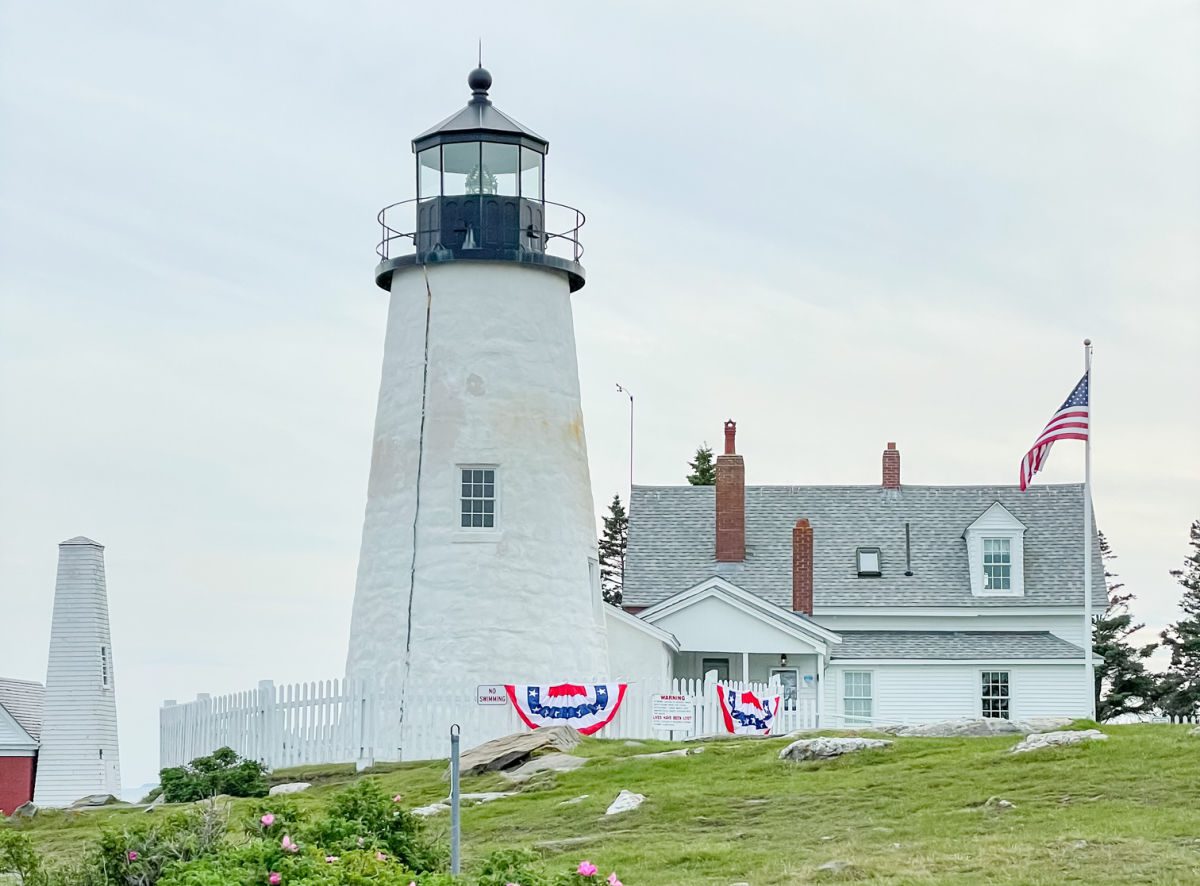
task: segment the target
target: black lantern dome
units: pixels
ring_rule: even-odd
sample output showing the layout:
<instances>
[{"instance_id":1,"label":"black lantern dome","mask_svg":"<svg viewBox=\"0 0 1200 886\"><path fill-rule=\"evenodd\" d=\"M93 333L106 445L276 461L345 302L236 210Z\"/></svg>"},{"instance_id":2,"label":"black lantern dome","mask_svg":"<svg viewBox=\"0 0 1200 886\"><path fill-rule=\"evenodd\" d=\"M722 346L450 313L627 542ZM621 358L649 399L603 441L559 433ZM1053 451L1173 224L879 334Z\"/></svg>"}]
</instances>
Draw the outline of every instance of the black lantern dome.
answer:
<instances>
[{"instance_id":1,"label":"black lantern dome","mask_svg":"<svg viewBox=\"0 0 1200 886\"><path fill-rule=\"evenodd\" d=\"M411 141L416 160L416 199L392 205L379 212L383 232L376 278L382 288L389 289L393 270L402 266L455 260L514 261L567 273L572 292L582 287L584 279L578 233L584 219L580 211L545 200L545 158L549 148L548 141L493 106L488 94L493 79L487 70L479 66L467 76L472 95L465 107ZM416 230L407 234L392 224L414 202L416 207ZM405 241L410 239L416 251L410 255L392 255Z\"/></svg>"}]
</instances>

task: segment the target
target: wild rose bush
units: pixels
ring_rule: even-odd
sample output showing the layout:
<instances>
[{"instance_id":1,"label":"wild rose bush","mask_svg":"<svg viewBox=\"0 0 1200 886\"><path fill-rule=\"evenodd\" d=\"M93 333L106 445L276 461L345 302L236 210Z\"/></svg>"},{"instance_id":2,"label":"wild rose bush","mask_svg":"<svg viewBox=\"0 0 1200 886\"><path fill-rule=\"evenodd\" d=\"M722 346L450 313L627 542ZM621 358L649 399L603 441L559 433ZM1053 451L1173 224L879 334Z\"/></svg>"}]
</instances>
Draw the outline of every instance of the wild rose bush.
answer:
<instances>
[{"instance_id":1,"label":"wild rose bush","mask_svg":"<svg viewBox=\"0 0 1200 886\"><path fill-rule=\"evenodd\" d=\"M106 830L95 844L81 848L79 859L66 867L52 867L39 858L25 833L0 825L0 873L15 873L23 886L582 886L624 886L615 873L607 874L586 859L565 871L547 872L531 852L500 851L483 860L477 872L456 879L447 873L448 857L444 846L427 836L424 822L366 780L340 793L323 809L311 811L285 798L268 798L252 807L239 832L230 830L226 806L206 802L186 812L168 814L123 830Z\"/></svg>"}]
</instances>

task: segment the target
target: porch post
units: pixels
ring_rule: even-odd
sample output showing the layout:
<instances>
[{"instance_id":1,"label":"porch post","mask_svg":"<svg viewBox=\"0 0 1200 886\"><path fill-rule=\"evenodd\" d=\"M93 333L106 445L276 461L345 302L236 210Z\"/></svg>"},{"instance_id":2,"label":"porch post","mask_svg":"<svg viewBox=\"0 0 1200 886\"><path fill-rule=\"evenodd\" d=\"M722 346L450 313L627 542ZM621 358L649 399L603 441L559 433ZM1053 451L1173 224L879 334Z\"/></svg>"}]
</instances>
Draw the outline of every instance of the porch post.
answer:
<instances>
[{"instance_id":1,"label":"porch post","mask_svg":"<svg viewBox=\"0 0 1200 886\"><path fill-rule=\"evenodd\" d=\"M816 683L815 718L815 728L819 729L822 728L822 717L824 706L824 685L826 669L826 658L824 653L818 653L818 665L815 683Z\"/></svg>"},{"instance_id":2,"label":"porch post","mask_svg":"<svg viewBox=\"0 0 1200 886\"><path fill-rule=\"evenodd\" d=\"M742 683L750 683L749 670L749 653L745 651L742 654Z\"/></svg>"}]
</instances>

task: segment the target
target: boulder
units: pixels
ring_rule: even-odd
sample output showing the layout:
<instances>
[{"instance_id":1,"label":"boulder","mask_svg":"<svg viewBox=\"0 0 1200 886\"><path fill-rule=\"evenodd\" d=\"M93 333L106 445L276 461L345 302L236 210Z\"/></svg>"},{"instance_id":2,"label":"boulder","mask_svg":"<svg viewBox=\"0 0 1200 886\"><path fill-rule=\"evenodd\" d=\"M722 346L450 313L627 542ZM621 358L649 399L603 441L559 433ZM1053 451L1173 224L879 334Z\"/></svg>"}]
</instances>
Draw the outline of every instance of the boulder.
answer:
<instances>
[{"instance_id":1,"label":"boulder","mask_svg":"<svg viewBox=\"0 0 1200 886\"><path fill-rule=\"evenodd\" d=\"M491 802L500 799L518 795L516 791L509 791L507 792L486 792L464 793L460 795L460 801L465 805L474 805ZM443 803L448 804L451 802L449 796Z\"/></svg>"},{"instance_id":2,"label":"boulder","mask_svg":"<svg viewBox=\"0 0 1200 886\"><path fill-rule=\"evenodd\" d=\"M27 801L12 811L11 818L16 819L32 819L38 814L39 808L31 801Z\"/></svg>"},{"instance_id":3,"label":"boulder","mask_svg":"<svg viewBox=\"0 0 1200 886\"><path fill-rule=\"evenodd\" d=\"M1194 737L1200 737L1200 726L1196 726L1189 731L1187 735Z\"/></svg>"},{"instance_id":4,"label":"boulder","mask_svg":"<svg viewBox=\"0 0 1200 886\"><path fill-rule=\"evenodd\" d=\"M779 759L795 762L830 759L849 753L872 749L881 749L889 747L894 743L886 740L852 737L822 737L824 738L802 739L793 742L780 751Z\"/></svg>"},{"instance_id":5,"label":"boulder","mask_svg":"<svg viewBox=\"0 0 1200 886\"><path fill-rule=\"evenodd\" d=\"M702 746L697 748L683 748L660 752L644 754L632 755L626 759L635 760L660 759L666 758L683 757L697 755L703 753L705 749Z\"/></svg>"},{"instance_id":6,"label":"boulder","mask_svg":"<svg viewBox=\"0 0 1200 886\"><path fill-rule=\"evenodd\" d=\"M983 805L984 808L1004 811L1016 808L1014 803L996 796L991 796Z\"/></svg>"},{"instance_id":7,"label":"boulder","mask_svg":"<svg viewBox=\"0 0 1200 886\"><path fill-rule=\"evenodd\" d=\"M569 726L541 727L530 732L513 734L484 743L466 752L460 759L460 770L463 775L481 774L485 772L509 769L526 761L534 752L548 747L563 752L569 752L579 745L582 738L578 731ZM449 778L449 767L445 777Z\"/></svg>"},{"instance_id":8,"label":"boulder","mask_svg":"<svg viewBox=\"0 0 1200 886\"><path fill-rule=\"evenodd\" d=\"M1089 729L1080 731L1061 731L1030 734L1012 748L1012 753L1022 753L1052 747L1078 744L1098 740L1107 740L1108 736L1096 729Z\"/></svg>"},{"instance_id":9,"label":"boulder","mask_svg":"<svg viewBox=\"0 0 1200 886\"><path fill-rule=\"evenodd\" d=\"M269 792L269 796L274 796L291 794L303 792L312 786L310 783L302 782L287 783L276 785L270 788Z\"/></svg>"},{"instance_id":10,"label":"boulder","mask_svg":"<svg viewBox=\"0 0 1200 886\"><path fill-rule=\"evenodd\" d=\"M839 874L846 872L853 867L851 862L843 860L831 860L817 867L816 871L821 872Z\"/></svg>"},{"instance_id":11,"label":"boulder","mask_svg":"<svg viewBox=\"0 0 1200 886\"><path fill-rule=\"evenodd\" d=\"M646 799L644 795L631 792L623 789L606 810L605 815L614 815L630 811L639 807Z\"/></svg>"},{"instance_id":12,"label":"boulder","mask_svg":"<svg viewBox=\"0 0 1200 886\"><path fill-rule=\"evenodd\" d=\"M442 801L425 806L416 808L411 810L411 814L422 817L428 817L442 813L450 810L450 806Z\"/></svg>"},{"instance_id":13,"label":"boulder","mask_svg":"<svg viewBox=\"0 0 1200 886\"><path fill-rule=\"evenodd\" d=\"M531 758L516 768L502 773L505 777L514 782L522 782L542 772L564 772L571 771L585 765L587 758L560 753L551 753Z\"/></svg>"},{"instance_id":14,"label":"boulder","mask_svg":"<svg viewBox=\"0 0 1200 886\"><path fill-rule=\"evenodd\" d=\"M999 735L1038 733L1060 729L1072 723L1071 717L1043 717L1024 720L1008 720L997 718L964 718L933 722L883 727L881 731L900 737L983 737Z\"/></svg>"},{"instance_id":15,"label":"boulder","mask_svg":"<svg viewBox=\"0 0 1200 886\"><path fill-rule=\"evenodd\" d=\"M120 802L116 797L110 794L97 794L86 796L78 799L67 808L74 809L106 806Z\"/></svg>"}]
</instances>

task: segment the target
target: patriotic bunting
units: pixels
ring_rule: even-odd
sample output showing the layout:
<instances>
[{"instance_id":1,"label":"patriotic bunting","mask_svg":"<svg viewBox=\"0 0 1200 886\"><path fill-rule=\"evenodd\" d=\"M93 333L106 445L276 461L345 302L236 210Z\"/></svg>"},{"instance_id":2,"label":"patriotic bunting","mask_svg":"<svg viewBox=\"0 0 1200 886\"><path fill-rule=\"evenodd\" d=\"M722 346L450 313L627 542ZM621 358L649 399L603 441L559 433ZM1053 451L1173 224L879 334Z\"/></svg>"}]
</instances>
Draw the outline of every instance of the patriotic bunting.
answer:
<instances>
[{"instance_id":1,"label":"patriotic bunting","mask_svg":"<svg viewBox=\"0 0 1200 886\"><path fill-rule=\"evenodd\" d=\"M769 735L780 708L781 696L759 696L752 692L739 690L735 687L718 683L717 691L725 728L730 734L749 735Z\"/></svg>"},{"instance_id":2,"label":"patriotic bunting","mask_svg":"<svg viewBox=\"0 0 1200 886\"><path fill-rule=\"evenodd\" d=\"M565 683L554 685L504 685L508 696L522 721L532 730L544 726L572 726L584 735L593 735L613 720L623 701L628 683L614 683L586 685Z\"/></svg>"}]
</instances>

